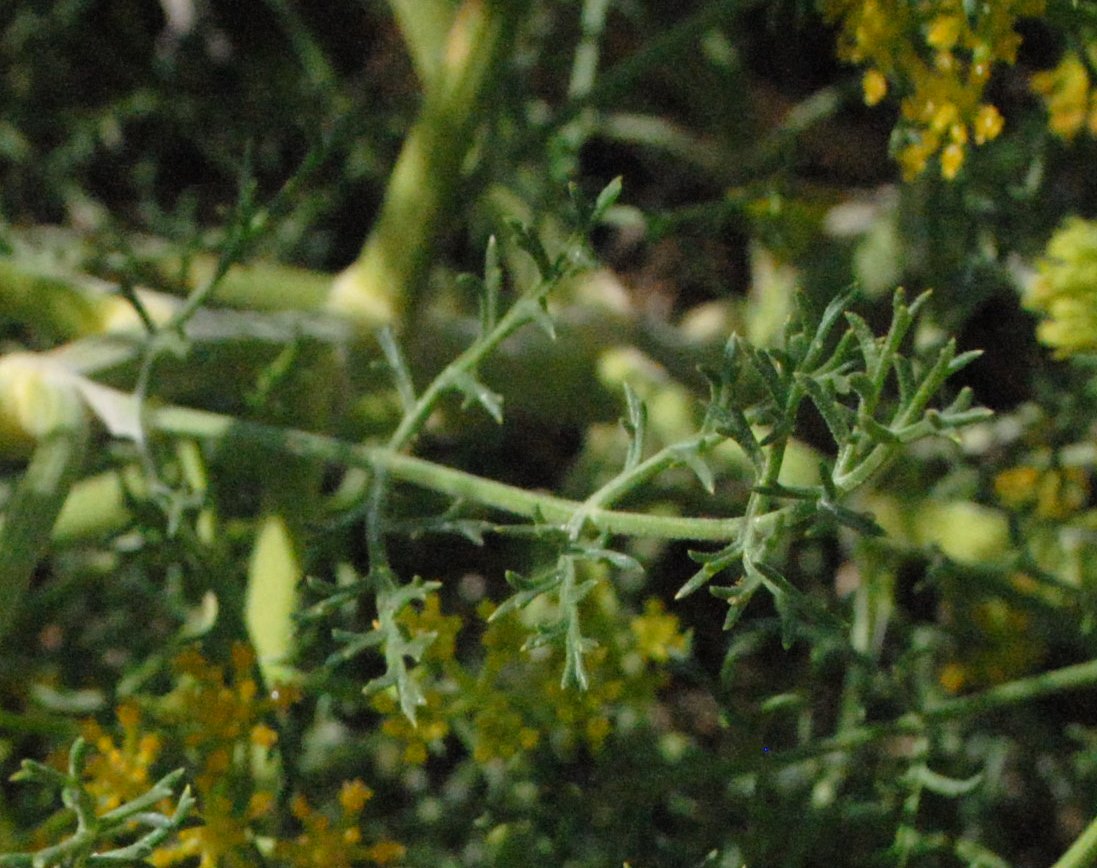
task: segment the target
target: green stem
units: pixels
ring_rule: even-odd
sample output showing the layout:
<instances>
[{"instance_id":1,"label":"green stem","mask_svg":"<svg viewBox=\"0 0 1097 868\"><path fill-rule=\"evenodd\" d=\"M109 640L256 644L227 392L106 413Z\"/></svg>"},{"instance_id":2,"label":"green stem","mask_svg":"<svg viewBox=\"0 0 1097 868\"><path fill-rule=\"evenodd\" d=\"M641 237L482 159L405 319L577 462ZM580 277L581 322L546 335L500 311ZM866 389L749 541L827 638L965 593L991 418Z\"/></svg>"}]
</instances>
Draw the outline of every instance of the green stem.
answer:
<instances>
[{"instance_id":1,"label":"green stem","mask_svg":"<svg viewBox=\"0 0 1097 868\"><path fill-rule=\"evenodd\" d=\"M666 447L628 471L618 475L584 501L581 509L571 521L573 537L577 537L587 517L609 506L671 467L681 462L681 451L700 444L700 450L714 446L723 439L717 434L699 435L695 440Z\"/></svg>"},{"instance_id":2,"label":"green stem","mask_svg":"<svg viewBox=\"0 0 1097 868\"><path fill-rule=\"evenodd\" d=\"M1097 687L1097 659L1002 684L975 695L952 699L933 705L920 712L910 712L892 721L862 726L776 755L775 759L788 763L838 751L846 751L892 736L922 732L927 723L971 717L1065 691Z\"/></svg>"},{"instance_id":3,"label":"green stem","mask_svg":"<svg viewBox=\"0 0 1097 868\"><path fill-rule=\"evenodd\" d=\"M1082 834L1071 846L1068 850L1055 864L1052 868L1086 868L1097 863L1097 817L1087 827Z\"/></svg>"},{"instance_id":4,"label":"green stem","mask_svg":"<svg viewBox=\"0 0 1097 868\"><path fill-rule=\"evenodd\" d=\"M0 639L6 635L18 611L20 600L28 588L33 571L47 550L52 530L70 489L76 480L85 454L90 429L81 407L71 407L59 409L64 416L53 429L41 437L7 507L0 533Z\"/></svg>"},{"instance_id":5,"label":"green stem","mask_svg":"<svg viewBox=\"0 0 1097 868\"><path fill-rule=\"evenodd\" d=\"M436 240L445 217L450 212L484 99L526 6L526 0L465 0L455 13L435 69L435 60L426 58L427 50L434 47L441 12L434 3L432 15L414 14L409 3L398 3L394 7L409 39L417 65L428 77L420 115L411 129L391 175L380 214L358 259L334 282L328 307L357 318L367 326L396 319L397 323L417 308L417 295L433 256Z\"/></svg>"},{"instance_id":6,"label":"green stem","mask_svg":"<svg viewBox=\"0 0 1097 868\"><path fill-rule=\"evenodd\" d=\"M389 0L389 5L397 22L424 90L433 86L441 64L447 34L453 22L453 3L448 0Z\"/></svg>"},{"instance_id":7,"label":"green stem","mask_svg":"<svg viewBox=\"0 0 1097 868\"><path fill-rule=\"evenodd\" d=\"M534 310L540 302L540 298L551 288L551 284L544 284L537 291L515 303L490 332L463 352L434 379L419 398L414 406L402 419L397 429L389 440L388 447L394 451L403 450L421 429L444 393L454 388L455 384L464 376L474 375L480 363L511 335L533 320L535 315Z\"/></svg>"},{"instance_id":8,"label":"green stem","mask_svg":"<svg viewBox=\"0 0 1097 868\"><path fill-rule=\"evenodd\" d=\"M319 434L240 421L230 416L179 407L152 409L147 420L150 429L174 436L189 437L224 444L237 440L268 446L297 457L333 462L374 471L383 469L391 478L518 516L566 524L582 511L595 531L655 538L706 541L726 541L738 534L743 518L708 518L659 516L597 508L591 509L584 503L508 485L381 447L357 445ZM757 517L756 524L763 530L775 526L780 519L791 517L794 507L785 507Z\"/></svg>"}]
</instances>

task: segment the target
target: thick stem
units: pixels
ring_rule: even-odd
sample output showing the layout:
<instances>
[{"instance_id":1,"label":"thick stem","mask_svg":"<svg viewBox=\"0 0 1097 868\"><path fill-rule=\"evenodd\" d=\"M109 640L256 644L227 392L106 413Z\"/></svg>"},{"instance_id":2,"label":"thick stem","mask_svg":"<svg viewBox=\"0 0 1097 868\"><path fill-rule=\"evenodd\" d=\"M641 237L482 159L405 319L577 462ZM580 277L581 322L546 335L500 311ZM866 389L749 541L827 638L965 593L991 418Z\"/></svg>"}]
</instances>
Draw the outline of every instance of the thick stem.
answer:
<instances>
[{"instance_id":1,"label":"thick stem","mask_svg":"<svg viewBox=\"0 0 1097 868\"><path fill-rule=\"evenodd\" d=\"M62 421L40 439L6 509L0 533L0 639L5 636L18 612L20 600L29 586L31 575L48 548L54 523L79 472L87 444L89 427L81 408L74 408L70 416Z\"/></svg>"},{"instance_id":2,"label":"thick stem","mask_svg":"<svg viewBox=\"0 0 1097 868\"><path fill-rule=\"evenodd\" d=\"M358 259L334 281L328 304L331 309L348 314L368 326L401 319L415 311L418 293L433 255L440 228L453 203L464 162L470 148L484 98L526 5L526 0L465 0L455 14L436 67L425 55L435 42L436 15L420 27L408 4L397 4L401 24L410 40L417 66L427 79L421 113L409 133L390 178L380 214Z\"/></svg>"},{"instance_id":3,"label":"thick stem","mask_svg":"<svg viewBox=\"0 0 1097 868\"><path fill-rule=\"evenodd\" d=\"M389 0L389 5L398 24L424 90L433 86L441 64L447 34L453 22L454 4L449 0Z\"/></svg>"},{"instance_id":4,"label":"thick stem","mask_svg":"<svg viewBox=\"0 0 1097 868\"><path fill-rule=\"evenodd\" d=\"M1052 868L1084 868L1097 864L1097 818L1095 818L1069 849L1055 864Z\"/></svg>"}]
</instances>

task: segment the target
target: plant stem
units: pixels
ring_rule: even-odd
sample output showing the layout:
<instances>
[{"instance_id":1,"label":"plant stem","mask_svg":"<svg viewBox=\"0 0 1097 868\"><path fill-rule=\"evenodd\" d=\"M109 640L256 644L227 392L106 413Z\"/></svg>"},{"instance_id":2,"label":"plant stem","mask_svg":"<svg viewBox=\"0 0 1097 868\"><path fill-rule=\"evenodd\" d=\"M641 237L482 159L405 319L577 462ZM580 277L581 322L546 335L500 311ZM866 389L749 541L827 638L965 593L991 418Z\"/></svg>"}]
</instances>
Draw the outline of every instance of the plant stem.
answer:
<instances>
[{"instance_id":1,"label":"plant stem","mask_svg":"<svg viewBox=\"0 0 1097 868\"><path fill-rule=\"evenodd\" d=\"M1064 691L1097 687L1097 659L1058 669L999 685L974 695L947 700L931 706L919 712L910 712L892 721L866 725L774 755L776 759L786 764L833 752L846 751L892 736L922 732L927 723L975 716Z\"/></svg>"},{"instance_id":2,"label":"plant stem","mask_svg":"<svg viewBox=\"0 0 1097 868\"><path fill-rule=\"evenodd\" d=\"M706 541L727 541L737 534L743 519L738 517L723 518L659 516L589 507L584 503L512 486L397 452L385 447L356 445L324 435L240 421L230 416L179 407L167 407L149 411L147 419L149 428L169 435L189 437L225 445L237 440L265 445L297 457L333 462L374 471L383 469L391 478L519 516L565 525L582 510L589 525L598 531L655 538ZM772 527L781 519L792 516L795 507L784 507L757 517L756 522L761 529Z\"/></svg>"},{"instance_id":3,"label":"plant stem","mask_svg":"<svg viewBox=\"0 0 1097 868\"><path fill-rule=\"evenodd\" d=\"M453 3L448 0L389 0L389 5L398 24L424 90L433 86L441 63L447 34L453 22Z\"/></svg>"},{"instance_id":4,"label":"plant stem","mask_svg":"<svg viewBox=\"0 0 1097 868\"><path fill-rule=\"evenodd\" d=\"M483 100L526 7L528 0L464 0L454 15L437 62L427 56L435 46L442 11L437 3L429 4L430 15L414 10L409 2L394 5L417 66L426 78L422 111L408 135L389 180L381 212L358 259L334 281L328 307L373 325L394 320L398 326L405 314L415 313L420 286L432 259L437 235L453 201Z\"/></svg>"},{"instance_id":5,"label":"plant stem","mask_svg":"<svg viewBox=\"0 0 1097 868\"><path fill-rule=\"evenodd\" d=\"M388 447L395 452L404 449L422 428L440 398L463 376L474 375L480 362L488 356L508 337L534 319L534 308L540 303L539 299L551 286L543 285L538 290L513 305L490 333L474 343L444 369L429 385L411 410L405 414L389 441Z\"/></svg>"},{"instance_id":6,"label":"plant stem","mask_svg":"<svg viewBox=\"0 0 1097 868\"><path fill-rule=\"evenodd\" d=\"M0 537L0 639L5 636L18 610L20 599L28 588L33 571L47 550L54 523L79 472L86 449L89 427L81 408L77 408L71 415L42 437L35 448L23 477L19 481L5 513Z\"/></svg>"},{"instance_id":7,"label":"plant stem","mask_svg":"<svg viewBox=\"0 0 1097 868\"><path fill-rule=\"evenodd\" d=\"M1052 868L1084 868L1097 864L1097 817L1087 827L1080 837L1074 842L1068 850L1055 864Z\"/></svg>"}]
</instances>

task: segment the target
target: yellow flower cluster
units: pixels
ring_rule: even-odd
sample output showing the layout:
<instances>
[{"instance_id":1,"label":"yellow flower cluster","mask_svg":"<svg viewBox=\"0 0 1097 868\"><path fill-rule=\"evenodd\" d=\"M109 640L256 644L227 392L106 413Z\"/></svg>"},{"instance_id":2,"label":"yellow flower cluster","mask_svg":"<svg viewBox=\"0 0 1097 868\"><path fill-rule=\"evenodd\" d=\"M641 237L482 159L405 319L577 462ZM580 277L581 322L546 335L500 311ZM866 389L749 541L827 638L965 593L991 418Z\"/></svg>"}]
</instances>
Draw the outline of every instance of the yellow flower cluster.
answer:
<instances>
[{"instance_id":1,"label":"yellow flower cluster","mask_svg":"<svg viewBox=\"0 0 1097 868\"><path fill-rule=\"evenodd\" d=\"M247 764L251 746L269 750L277 741L277 734L264 720L291 696L291 691L280 687L279 698L259 696L259 685L255 676L255 654L245 643L235 643L231 651L232 671L227 677L223 667L211 663L193 646L177 656L173 664L178 680L176 689L161 702L161 714L165 722L172 724L183 736L184 745L200 758L201 767L194 783L200 793L212 792L220 781L224 780L234 765Z\"/></svg>"},{"instance_id":2,"label":"yellow flower cluster","mask_svg":"<svg viewBox=\"0 0 1097 868\"><path fill-rule=\"evenodd\" d=\"M1093 92L1089 73L1081 58L1075 52L1068 52L1054 69L1032 75L1031 88L1045 101L1049 114L1049 127L1053 133L1069 141L1084 129L1091 135L1097 136L1097 93ZM1097 54L1097 45L1092 53Z\"/></svg>"},{"instance_id":3,"label":"yellow flower cluster","mask_svg":"<svg viewBox=\"0 0 1097 868\"><path fill-rule=\"evenodd\" d=\"M1018 18L1043 14L1046 0L996 0L969 6L960 0L821 0L826 18L840 24L838 55L848 61L869 67L862 78L865 102L871 106L885 98L892 83L907 93L901 103L901 144L896 155L907 181L921 174L934 156L938 157L942 177L953 180L964 164L968 144L981 145L997 137L1003 128L1003 119L996 107L982 100L995 62L1014 63L1021 38L1015 29Z\"/></svg>"},{"instance_id":4,"label":"yellow flower cluster","mask_svg":"<svg viewBox=\"0 0 1097 868\"><path fill-rule=\"evenodd\" d=\"M426 762L431 752L439 752L450 729L448 719L450 712L446 698L440 690L431 688L424 691L425 705L418 707L415 724L402 714L394 689L376 694L371 701L371 708L385 716L380 729L383 734L403 745L403 761L410 765L421 765Z\"/></svg>"},{"instance_id":5,"label":"yellow flower cluster","mask_svg":"<svg viewBox=\"0 0 1097 868\"><path fill-rule=\"evenodd\" d=\"M116 716L122 733L119 741L94 720L85 721L81 727L83 737L94 749L84 770L88 778L87 790L95 796L97 813L106 813L147 791L151 785L150 768L160 755L162 744L160 737L152 733L142 732L142 713L135 703L126 702L116 708Z\"/></svg>"},{"instance_id":6,"label":"yellow flower cluster","mask_svg":"<svg viewBox=\"0 0 1097 868\"><path fill-rule=\"evenodd\" d=\"M256 792L249 798L244 809L239 811L232 800L223 795L214 793L206 794L201 800L200 825L188 827L179 832L176 841L157 848L149 857L149 862L156 868L197 861L199 868L246 868L254 862L252 849L255 836L251 826L254 822L269 812L273 805L273 796L265 792Z\"/></svg>"},{"instance_id":7,"label":"yellow flower cluster","mask_svg":"<svg viewBox=\"0 0 1097 868\"><path fill-rule=\"evenodd\" d=\"M372 790L361 781L356 779L343 783L339 798L340 812L334 821L326 814L315 810L303 795L295 796L291 806L292 813L302 826L302 832L293 839L279 841L274 848L274 854L279 864L292 868L349 868L367 863L379 865L391 864L405 857L406 848L396 842L384 841L369 845L363 844L359 821L364 806L373 796Z\"/></svg>"},{"instance_id":8,"label":"yellow flower cluster","mask_svg":"<svg viewBox=\"0 0 1097 868\"><path fill-rule=\"evenodd\" d=\"M666 613L662 601L652 598L645 602L644 615L634 618L629 625L636 642L636 649L643 659L662 663L674 656L681 656L687 651L687 636L681 632L677 616Z\"/></svg>"},{"instance_id":9,"label":"yellow flower cluster","mask_svg":"<svg viewBox=\"0 0 1097 868\"><path fill-rule=\"evenodd\" d=\"M158 702L158 718L180 740L196 771L194 779L199 798L201 824L181 831L176 841L159 848L149 859L158 868L197 860L201 868L246 866L251 863L255 838L254 823L271 811L275 794L263 789L255 789L251 773L252 750L269 750L277 743L277 733L264 720L296 698L293 690L281 689L276 696L261 696L255 673L255 654L244 642L232 645L230 671L209 661L196 645L188 647L171 661L176 680L175 689Z\"/></svg>"},{"instance_id":10,"label":"yellow flower cluster","mask_svg":"<svg viewBox=\"0 0 1097 868\"><path fill-rule=\"evenodd\" d=\"M1089 477L1082 468L1076 467L1038 469L1032 466L1026 465L1004 470L995 477L994 484L996 494L1005 507L1017 510L1032 508L1038 518L1057 520L1068 518L1078 512L1088 502L1090 491Z\"/></svg>"},{"instance_id":11,"label":"yellow flower cluster","mask_svg":"<svg viewBox=\"0 0 1097 868\"><path fill-rule=\"evenodd\" d=\"M957 637L955 654L942 667L938 675L940 685L950 693L984 688L1026 675L1036 669L1046 653L1046 644L1033 629L1029 613L999 597L974 601L960 600L944 605L944 617ZM1031 579L1019 573L1012 582L1021 590Z\"/></svg>"},{"instance_id":12,"label":"yellow flower cluster","mask_svg":"<svg viewBox=\"0 0 1097 868\"><path fill-rule=\"evenodd\" d=\"M660 665L687 650L688 640L675 616L668 614L658 600L648 600L641 616L621 619L615 596L607 585L589 597L583 625L600 644L586 658L590 684L586 692L560 686L560 656L546 648L531 653L523 650L530 631L516 613L486 623L482 637L483 659L467 666L454 656L460 618L442 615L436 594L428 597L420 610L408 610L399 617L411 636L434 633L436 638L417 674L433 683L423 691L427 704L419 710L416 726L405 720L392 693L382 693L373 698L372 707L383 715L382 733L401 745L404 762L420 764L443 749L446 736L458 734L477 763L511 759L542 746L567 754L582 746L596 753L611 733L616 715L625 707L633 711L650 705L665 676ZM496 607L485 601L477 612L487 622Z\"/></svg>"},{"instance_id":13,"label":"yellow flower cluster","mask_svg":"<svg viewBox=\"0 0 1097 868\"><path fill-rule=\"evenodd\" d=\"M1041 342L1053 348L1059 358L1097 350L1097 222L1072 217L1052 237L1046 249L1046 256L1037 264L1038 276L1027 292L1024 301L1026 307L1044 316L1037 329L1037 335Z\"/></svg>"},{"instance_id":14,"label":"yellow flower cluster","mask_svg":"<svg viewBox=\"0 0 1097 868\"><path fill-rule=\"evenodd\" d=\"M94 797L97 813L104 814L149 791L154 779L152 768L166 756L186 755L191 767L199 808L183 830L149 854L147 862L156 868L185 865L201 868L248 868L262 861L261 854L288 868L348 868L364 864L387 865L403 859L406 848L393 841L365 842L359 825L361 812L374 793L360 780L345 781L332 812L315 810L303 796L297 796L289 806L301 829L294 837L277 837L269 833L282 831L274 816L277 793L257 783L257 770L263 765L262 756L277 743L277 732L263 720L284 712L301 697L298 689L281 685L262 697L255 674L255 654L249 646L239 642L232 647L230 670L211 662L193 645L172 660L177 685L165 697L123 703L116 708L117 735L95 721L84 721L80 731L92 749L84 768L86 790ZM58 753L51 761L62 769L67 761ZM36 840L37 847L49 846L50 840ZM427 612L441 619L436 607ZM171 811L167 802L159 810Z\"/></svg>"}]
</instances>

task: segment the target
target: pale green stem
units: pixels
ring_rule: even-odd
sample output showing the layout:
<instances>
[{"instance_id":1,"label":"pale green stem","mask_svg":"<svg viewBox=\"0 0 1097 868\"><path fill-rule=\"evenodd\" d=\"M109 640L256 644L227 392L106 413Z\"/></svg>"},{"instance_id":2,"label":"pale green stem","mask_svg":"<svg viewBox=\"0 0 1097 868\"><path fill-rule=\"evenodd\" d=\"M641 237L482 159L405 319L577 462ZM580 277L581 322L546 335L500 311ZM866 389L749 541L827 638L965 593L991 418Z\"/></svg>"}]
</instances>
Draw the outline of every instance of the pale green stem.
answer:
<instances>
[{"instance_id":1,"label":"pale green stem","mask_svg":"<svg viewBox=\"0 0 1097 868\"><path fill-rule=\"evenodd\" d=\"M1052 868L1088 868L1097 863L1097 817L1090 823L1079 838L1074 842L1068 850L1055 864Z\"/></svg>"},{"instance_id":2,"label":"pale green stem","mask_svg":"<svg viewBox=\"0 0 1097 868\"><path fill-rule=\"evenodd\" d=\"M541 290L515 303L489 334L477 341L446 367L430 384L416 402L414 407L403 418L388 443L389 448L395 451L404 449L422 428L442 395L453 388L461 377L474 375L480 363L488 356L506 339L534 319L532 308L539 304L539 297L549 288L545 285Z\"/></svg>"},{"instance_id":3,"label":"pale green stem","mask_svg":"<svg viewBox=\"0 0 1097 868\"><path fill-rule=\"evenodd\" d=\"M87 444L89 427L82 410L76 408L40 439L35 448L23 477L19 481L5 511L3 524L0 528L0 638L4 637L10 628L34 570L48 549L52 530L70 489L79 474Z\"/></svg>"},{"instance_id":4,"label":"pale green stem","mask_svg":"<svg viewBox=\"0 0 1097 868\"><path fill-rule=\"evenodd\" d=\"M447 34L453 22L455 4L450 0L389 0L389 5L396 19L424 90L433 86L441 64Z\"/></svg>"},{"instance_id":5,"label":"pale green stem","mask_svg":"<svg viewBox=\"0 0 1097 868\"><path fill-rule=\"evenodd\" d=\"M718 434L699 435L693 441L666 447L628 471L618 475L584 501L581 509L571 521L572 537L578 537L586 518L593 513L603 509L618 501L632 491L681 461L680 455L683 449L699 446L702 452L704 448L714 446L723 439Z\"/></svg>"},{"instance_id":6,"label":"pale green stem","mask_svg":"<svg viewBox=\"0 0 1097 868\"><path fill-rule=\"evenodd\" d=\"M910 712L892 721L855 728L787 751L774 754L773 760L784 763L796 762L833 752L845 752L892 736L921 733L929 722L968 718L1066 691L1097 688L1097 660L1069 666L999 685L977 694L948 700L931 705L920 713Z\"/></svg>"},{"instance_id":7,"label":"pale green stem","mask_svg":"<svg viewBox=\"0 0 1097 868\"><path fill-rule=\"evenodd\" d=\"M464 161L470 149L483 100L526 5L526 0L465 0L455 13L436 70L431 73L419 116L409 133L390 178L380 214L358 259L334 281L328 307L351 316L368 326L390 321L400 324L405 315L416 311L418 293L433 255L440 228L453 205ZM429 33L437 24L419 26L407 5L402 7L401 25L416 28L411 38L433 48L435 37ZM417 59L417 65L428 69L432 65Z\"/></svg>"},{"instance_id":8,"label":"pale green stem","mask_svg":"<svg viewBox=\"0 0 1097 868\"><path fill-rule=\"evenodd\" d=\"M743 518L700 518L651 515L598 508L588 509L586 504L501 483L381 447L357 445L319 434L240 421L230 416L192 409L171 407L151 410L147 420L149 428L167 434L223 443L236 439L266 445L296 457L333 462L369 470L384 470L390 478L526 518L540 518L555 524L565 525L583 510L589 525L598 531L655 538L709 541L726 541L738 534ZM773 528L782 517L794 517L795 507L785 507L756 517L759 529Z\"/></svg>"}]
</instances>

